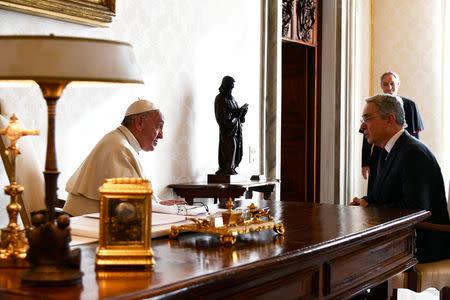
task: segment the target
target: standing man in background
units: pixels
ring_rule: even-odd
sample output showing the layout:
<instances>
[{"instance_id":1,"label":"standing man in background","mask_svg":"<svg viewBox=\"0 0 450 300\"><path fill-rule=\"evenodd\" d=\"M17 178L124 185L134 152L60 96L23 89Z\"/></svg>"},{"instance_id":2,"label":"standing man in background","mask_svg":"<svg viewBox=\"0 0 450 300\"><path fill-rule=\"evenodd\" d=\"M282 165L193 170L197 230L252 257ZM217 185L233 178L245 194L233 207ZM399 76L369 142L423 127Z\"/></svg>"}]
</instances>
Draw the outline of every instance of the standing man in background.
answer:
<instances>
[{"instance_id":1,"label":"standing man in background","mask_svg":"<svg viewBox=\"0 0 450 300\"><path fill-rule=\"evenodd\" d=\"M381 149L378 145L370 144L365 137L363 137L362 156L362 174L364 179L368 180L368 195L372 190L377 171L377 165L378 159ZM418 108L414 101L407 98L401 97L405 114L405 120L407 125L406 129L409 133L411 135L418 139L419 139L419 134L424 128ZM397 96L400 83L400 79L398 74L392 71L387 71L381 75L380 82L383 93Z\"/></svg>"}]
</instances>

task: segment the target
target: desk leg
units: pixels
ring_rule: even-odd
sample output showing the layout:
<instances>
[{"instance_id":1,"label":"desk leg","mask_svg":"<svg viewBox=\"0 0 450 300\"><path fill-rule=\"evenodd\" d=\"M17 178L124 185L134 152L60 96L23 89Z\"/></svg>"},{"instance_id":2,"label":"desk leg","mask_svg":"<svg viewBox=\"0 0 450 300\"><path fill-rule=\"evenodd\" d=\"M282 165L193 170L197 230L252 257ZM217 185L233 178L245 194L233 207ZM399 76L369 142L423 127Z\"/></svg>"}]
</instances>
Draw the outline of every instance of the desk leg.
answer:
<instances>
[{"instance_id":1,"label":"desk leg","mask_svg":"<svg viewBox=\"0 0 450 300\"><path fill-rule=\"evenodd\" d=\"M370 293L366 293L366 299L369 300L387 299L391 299L392 293L392 288L391 283L389 280L382 283L375 287L370 289Z\"/></svg>"},{"instance_id":2,"label":"desk leg","mask_svg":"<svg viewBox=\"0 0 450 300\"><path fill-rule=\"evenodd\" d=\"M408 279L408 289L417 292L417 281L418 283L417 273L415 267L412 267L407 270L406 271Z\"/></svg>"},{"instance_id":3,"label":"desk leg","mask_svg":"<svg viewBox=\"0 0 450 300\"><path fill-rule=\"evenodd\" d=\"M443 287L440 291L440 300L446 300L450 299L450 287L448 286Z\"/></svg>"}]
</instances>

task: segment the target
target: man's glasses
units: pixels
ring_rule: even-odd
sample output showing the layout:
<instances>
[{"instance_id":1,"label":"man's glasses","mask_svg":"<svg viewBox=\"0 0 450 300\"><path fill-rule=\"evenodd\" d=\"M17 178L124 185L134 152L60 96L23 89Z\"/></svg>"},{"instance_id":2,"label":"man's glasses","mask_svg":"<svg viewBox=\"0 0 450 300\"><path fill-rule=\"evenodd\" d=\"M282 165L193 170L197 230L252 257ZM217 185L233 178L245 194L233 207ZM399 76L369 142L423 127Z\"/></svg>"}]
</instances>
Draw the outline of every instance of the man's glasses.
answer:
<instances>
[{"instance_id":1,"label":"man's glasses","mask_svg":"<svg viewBox=\"0 0 450 300\"><path fill-rule=\"evenodd\" d=\"M362 116L362 120L361 118L360 120L361 125L362 123L366 123L371 120L377 117L375 116L377 115L366 115Z\"/></svg>"}]
</instances>

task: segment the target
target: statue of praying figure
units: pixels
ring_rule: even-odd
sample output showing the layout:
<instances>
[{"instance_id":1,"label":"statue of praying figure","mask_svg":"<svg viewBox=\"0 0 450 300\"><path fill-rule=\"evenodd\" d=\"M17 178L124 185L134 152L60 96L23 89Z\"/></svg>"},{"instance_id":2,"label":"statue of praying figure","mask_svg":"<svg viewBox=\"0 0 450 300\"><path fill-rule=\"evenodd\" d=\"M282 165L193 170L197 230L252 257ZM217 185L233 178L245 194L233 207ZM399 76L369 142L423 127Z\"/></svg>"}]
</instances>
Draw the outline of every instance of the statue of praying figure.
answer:
<instances>
[{"instance_id":1,"label":"statue of praying figure","mask_svg":"<svg viewBox=\"0 0 450 300\"><path fill-rule=\"evenodd\" d=\"M219 89L220 93L215 97L215 117L220 129L219 150L218 156L219 160L219 168L216 172L217 175L232 175L237 174L236 169L241 161L243 153L242 132L242 125L245 121L245 116L248 109L248 103L240 107L232 95L235 80L229 76L225 76Z\"/></svg>"}]
</instances>

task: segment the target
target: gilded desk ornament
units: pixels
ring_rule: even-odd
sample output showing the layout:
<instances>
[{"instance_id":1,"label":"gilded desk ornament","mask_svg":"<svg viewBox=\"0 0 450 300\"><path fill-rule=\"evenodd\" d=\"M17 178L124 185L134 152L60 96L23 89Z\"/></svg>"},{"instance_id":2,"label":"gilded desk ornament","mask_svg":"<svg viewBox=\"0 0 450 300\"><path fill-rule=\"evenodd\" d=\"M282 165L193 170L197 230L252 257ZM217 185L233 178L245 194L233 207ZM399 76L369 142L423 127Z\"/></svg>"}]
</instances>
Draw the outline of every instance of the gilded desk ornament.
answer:
<instances>
[{"instance_id":1,"label":"gilded desk ornament","mask_svg":"<svg viewBox=\"0 0 450 300\"><path fill-rule=\"evenodd\" d=\"M139 266L147 268L152 268L154 264L154 256L151 247L151 196L153 192L148 185L148 180L137 178L114 178L112 179L106 179L104 184L98 189L101 195L100 204L100 226L99 245L97 249L96 260L96 268L99 269L103 267L114 266Z\"/></svg>"},{"instance_id":2,"label":"gilded desk ornament","mask_svg":"<svg viewBox=\"0 0 450 300\"><path fill-rule=\"evenodd\" d=\"M16 145L17 140L26 135L38 135L40 130L30 130L22 129L15 114L12 114L8 127L0 130L0 135L5 135L10 141L10 146L6 148L5 153L9 158L12 167L10 181L10 185L4 188L5 194L10 195L10 203L7 207L7 210L9 218L9 225L5 228L1 229L0 256L0 267L28 267L29 265L26 259L27 251L29 247L26 238L24 230L20 229L17 223L17 217L22 207L17 203L16 198L18 196L23 192L24 188L20 185L16 183L16 169L15 165L16 157L20 152Z\"/></svg>"},{"instance_id":3,"label":"gilded desk ornament","mask_svg":"<svg viewBox=\"0 0 450 300\"><path fill-rule=\"evenodd\" d=\"M217 216L212 215L205 218L195 218L187 217L186 219L194 222L193 224L189 224L177 226L172 226L169 232L169 237L172 238L176 237L182 231L186 231L199 232L219 235L221 245L222 244L231 245L235 244L238 235L265 230L272 229L277 233L283 235L284 233L284 227L282 223L275 223L268 210L258 208L253 203L244 211L233 210L233 202L230 197L227 202L228 211L221 213L221 218L222 222L217 222ZM262 220L262 218L266 218L268 220Z\"/></svg>"}]
</instances>

